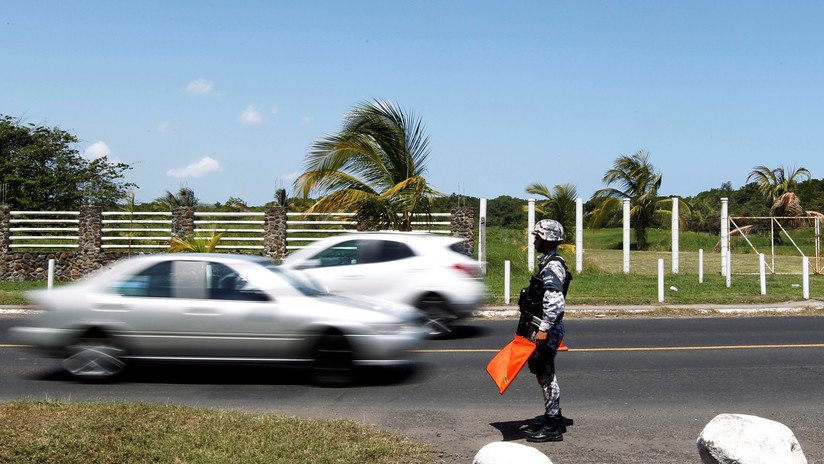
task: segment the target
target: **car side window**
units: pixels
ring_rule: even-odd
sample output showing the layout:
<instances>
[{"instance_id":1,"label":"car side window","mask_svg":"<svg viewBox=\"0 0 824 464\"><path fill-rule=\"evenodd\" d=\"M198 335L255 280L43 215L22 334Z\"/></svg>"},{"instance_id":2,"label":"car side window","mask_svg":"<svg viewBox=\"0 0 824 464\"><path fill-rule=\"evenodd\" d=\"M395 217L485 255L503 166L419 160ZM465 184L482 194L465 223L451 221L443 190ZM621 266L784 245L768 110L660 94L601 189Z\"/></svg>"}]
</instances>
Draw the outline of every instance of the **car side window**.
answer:
<instances>
[{"instance_id":1,"label":"car side window","mask_svg":"<svg viewBox=\"0 0 824 464\"><path fill-rule=\"evenodd\" d=\"M415 256L415 254L407 244L395 241L380 241L381 245L375 254L374 261L372 262L382 262L395 261Z\"/></svg>"},{"instance_id":2,"label":"car side window","mask_svg":"<svg viewBox=\"0 0 824 464\"><path fill-rule=\"evenodd\" d=\"M154 265L132 276L114 283L111 288L114 292L124 296L139 297L170 297L172 288L171 275L171 262L166 261Z\"/></svg>"},{"instance_id":3,"label":"car side window","mask_svg":"<svg viewBox=\"0 0 824 464\"><path fill-rule=\"evenodd\" d=\"M207 264L207 280L209 291L209 298L213 299L228 300L257 301L266 301L270 300L267 294L260 290L251 286L246 280L233 269L221 263L211 262Z\"/></svg>"},{"instance_id":4,"label":"car side window","mask_svg":"<svg viewBox=\"0 0 824 464\"><path fill-rule=\"evenodd\" d=\"M328 267L335 266L359 264L358 250L359 240L349 240L334 245L319 252L313 256L313 259L318 260L320 267Z\"/></svg>"}]
</instances>

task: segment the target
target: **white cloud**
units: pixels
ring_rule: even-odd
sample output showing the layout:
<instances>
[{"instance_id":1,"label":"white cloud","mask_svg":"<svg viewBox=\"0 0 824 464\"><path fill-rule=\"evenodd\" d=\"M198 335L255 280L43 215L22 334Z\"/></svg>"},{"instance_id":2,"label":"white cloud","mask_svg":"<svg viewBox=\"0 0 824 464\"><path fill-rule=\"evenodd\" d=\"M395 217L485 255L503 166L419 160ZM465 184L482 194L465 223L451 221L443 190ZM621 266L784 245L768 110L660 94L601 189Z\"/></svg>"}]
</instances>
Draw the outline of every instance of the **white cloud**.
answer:
<instances>
[{"instance_id":1,"label":"white cloud","mask_svg":"<svg viewBox=\"0 0 824 464\"><path fill-rule=\"evenodd\" d=\"M83 157L87 159L92 160L106 156L111 156L111 151L107 144L102 141L98 141L85 149L83 153Z\"/></svg>"},{"instance_id":2,"label":"white cloud","mask_svg":"<svg viewBox=\"0 0 824 464\"><path fill-rule=\"evenodd\" d=\"M164 121L158 124L157 128L160 132L164 132L167 130L171 127L171 122L167 121Z\"/></svg>"},{"instance_id":3,"label":"white cloud","mask_svg":"<svg viewBox=\"0 0 824 464\"><path fill-rule=\"evenodd\" d=\"M243 124L248 125L255 125L263 123L263 116L260 109L254 105L250 105L246 107L239 117L239 119Z\"/></svg>"},{"instance_id":4,"label":"white cloud","mask_svg":"<svg viewBox=\"0 0 824 464\"><path fill-rule=\"evenodd\" d=\"M214 89L214 82L206 80L207 79L201 78L191 82L186 86L185 91L192 95L202 95L211 93Z\"/></svg>"},{"instance_id":5,"label":"white cloud","mask_svg":"<svg viewBox=\"0 0 824 464\"><path fill-rule=\"evenodd\" d=\"M300 124L304 126L309 124L315 119L311 116L305 116L301 118L300 123Z\"/></svg>"},{"instance_id":6,"label":"white cloud","mask_svg":"<svg viewBox=\"0 0 824 464\"><path fill-rule=\"evenodd\" d=\"M207 156L182 168L172 169L166 172L167 176L178 178L189 177L197 178L202 177L212 172L222 170L219 161Z\"/></svg>"}]
</instances>

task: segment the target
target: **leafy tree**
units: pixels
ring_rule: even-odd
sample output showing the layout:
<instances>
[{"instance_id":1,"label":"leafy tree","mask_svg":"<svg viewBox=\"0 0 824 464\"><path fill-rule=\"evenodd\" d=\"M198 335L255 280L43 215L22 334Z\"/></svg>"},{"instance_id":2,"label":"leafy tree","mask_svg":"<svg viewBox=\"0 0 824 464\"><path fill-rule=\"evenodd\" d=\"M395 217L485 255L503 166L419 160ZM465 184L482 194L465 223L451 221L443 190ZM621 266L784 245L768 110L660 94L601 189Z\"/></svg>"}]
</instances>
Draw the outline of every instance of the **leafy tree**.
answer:
<instances>
[{"instance_id":1,"label":"leafy tree","mask_svg":"<svg viewBox=\"0 0 824 464\"><path fill-rule=\"evenodd\" d=\"M172 193L171 191L167 191L164 195L154 200L154 202L156 209L165 210L172 210L179 207L196 207L199 202L193 190L188 187L181 187L177 193Z\"/></svg>"},{"instance_id":2,"label":"leafy tree","mask_svg":"<svg viewBox=\"0 0 824 464\"><path fill-rule=\"evenodd\" d=\"M488 200L487 209L488 218L487 225L491 227L501 227L525 229L527 224L527 212L522 208L526 200L505 195Z\"/></svg>"},{"instance_id":3,"label":"leafy tree","mask_svg":"<svg viewBox=\"0 0 824 464\"><path fill-rule=\"evenodd\" d=\"M539 195L547 199L536 203L535 207L537 215L548 218L554 219L561 223L566 233L567 239L574 238L575 204L578 195L576 186L572 184L567 183L555 185L551 192L544 184L538 183L533 183L526 188L526 192L535 195Z\"/></svg>"},{"instance_id":4,"label":"leafy tree","mask_svg":"<svg viewBox=\"0 0 824 464\"><path fill-rule=\"evenodd\" d=\"M356 106L345 118L343 128L338 134L325 137L313 143L305 162L306 171L294 182L295 190L305 199L315 192L323 196L310 207L309 212L353 211L357 213L357 219L361 225L370 228L392 227L402 230L411 230L412 215L430 212L430 199L438 194L428 183L424 176L429 150L428 141L422 122L410 113L403 112L394 103L376 101Z\"/></svg>"},{"instance_id":5,"label":"leafy tree","mask_svg":"<svg viewBox=\"0 0 824 464\"><path fill-rule=\"evenodd\" d=\"M0 181L3 187L5 203L13 208L28 210L68 210L75 209L84 204L93 204L105 207L113 207L135 185L124 181L124 172L132 168L124 163L111 163L105 156L91 161L80 156L75 146L78 140L75 136L59 128L26 124L9 116L0 116Z\"/></svg>"},{"instance_id":6,"label":"leafy tree","mask_svg":"<svg viewBox=\"0 0 824 464\"><path fill-rule=\"evenodd\" d=\"M649 152L639 151L630 156L621 154L615 161L612 169L608 170L602 180L607 185L617 184L621 189L609 187L596 191L593 197L597 202L597 206L593 212L590 223L595 226L601 226L608 218L617 214L621 209L623 198L629 198L631 203L630 218L634 225L637 250L642 250L647 248L646 229L653 224L656 214L666 214L665 210L659 209L658 191L663 178L649 161Z\"/></svg>"},{"instance_id":7,"label":"leafy tree","mask_svg":"<svg viewBox=\"0 0 824 464\"><path fill-rule=\"evenodd\" d=\"M803 214L800 201L794 192L798 186L798 179L804 178L811 180L811 173L805 168L794 168L790 170L782 166L772 169L762 165L754 167L747 177L748 182L753 180L763 194L770 199L772 205L770 211L770 215L779 215L798 216Z\"/></svg>"}]
</instances>

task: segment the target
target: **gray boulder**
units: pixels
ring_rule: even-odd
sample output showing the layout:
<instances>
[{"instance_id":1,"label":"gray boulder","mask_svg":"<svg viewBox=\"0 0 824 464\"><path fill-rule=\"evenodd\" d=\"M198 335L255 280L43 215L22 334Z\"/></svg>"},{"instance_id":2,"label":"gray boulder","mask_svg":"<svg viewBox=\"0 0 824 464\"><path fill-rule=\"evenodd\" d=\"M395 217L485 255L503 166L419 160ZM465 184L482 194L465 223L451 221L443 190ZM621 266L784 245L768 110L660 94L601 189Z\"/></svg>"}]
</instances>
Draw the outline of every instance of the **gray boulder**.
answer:
<instances>
[{"instance_id":1,"label":"gray boulder","mask_svg":"<svg viewBox=\"0 0 824 464\"><path fill-rule=\"evenodd\" d=\"M731 414L722 414L717 416L707 424L697 439L697 445L700 456L704 464L808 464L802 451L801 447L791 430L781 423L751 415Z\"/></svg>"}]
</instances>

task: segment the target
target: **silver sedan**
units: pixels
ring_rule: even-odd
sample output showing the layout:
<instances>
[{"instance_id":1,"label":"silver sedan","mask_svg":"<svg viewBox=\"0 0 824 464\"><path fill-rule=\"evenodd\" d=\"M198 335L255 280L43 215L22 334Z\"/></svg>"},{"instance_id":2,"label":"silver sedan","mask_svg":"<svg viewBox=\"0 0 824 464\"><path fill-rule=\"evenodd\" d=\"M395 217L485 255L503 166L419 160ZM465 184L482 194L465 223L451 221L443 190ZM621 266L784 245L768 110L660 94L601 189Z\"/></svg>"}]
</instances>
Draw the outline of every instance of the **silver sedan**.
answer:
<instances>
[{"instance_id":1,"label":"silver sedan","mask_svg":"<svg viewBox=\"0 0 824 464\"><path fill-rule=\"evenodd\" d=\"M314 381L325 384L345 384L352 380L357 366L395 366L412 364L408 354L428 333L422 326L423 315L413 307L379 300L341 296L323 292L301 277L279 267L262 257L220 254L157 254L126 259L80 282L63 287L30 293L29 298L35 308L42 311L31 326L10 329L17 340L63 358L63 367L75 377L88 380L114 378L133 360L199 362L259 362L310 366Z\"/></svg>"}]
</instances>

